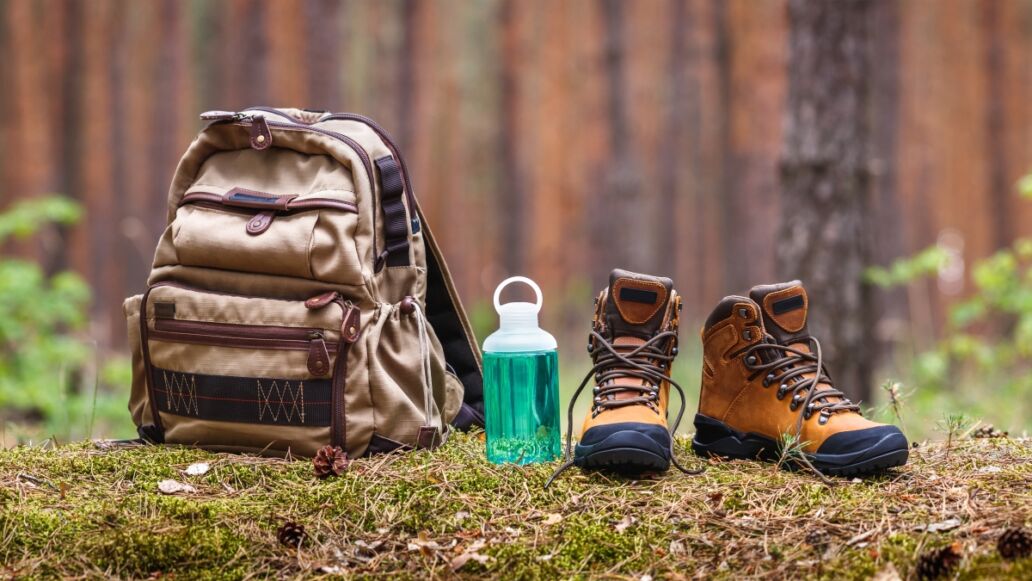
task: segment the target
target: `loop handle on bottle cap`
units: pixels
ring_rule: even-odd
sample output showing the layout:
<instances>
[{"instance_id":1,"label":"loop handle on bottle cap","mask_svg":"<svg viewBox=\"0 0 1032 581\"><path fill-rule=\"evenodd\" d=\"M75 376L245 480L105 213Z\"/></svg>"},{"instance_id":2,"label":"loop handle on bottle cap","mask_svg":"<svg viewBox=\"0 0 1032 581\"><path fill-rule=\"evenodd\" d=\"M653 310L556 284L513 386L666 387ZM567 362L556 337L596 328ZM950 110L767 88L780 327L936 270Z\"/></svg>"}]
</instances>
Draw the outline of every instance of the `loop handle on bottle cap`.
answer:
<instances>
[{"instance_id":1,"label":"loop handle on bottle cap","mask_svg":"<svg viewBox=\"0 0 1032 581\"><path fill-rule=\"evenodd\" d=\"M500 295L502 290L510 284L519 282L530 286L533 290L536 296L535 309L535 313L540 312L543 301L542 293L538 285L532 280L523 276L513 276L501 282L496 289L494 294L493 301L496 312L501 313Z\"/></svg>"}]
</instances>

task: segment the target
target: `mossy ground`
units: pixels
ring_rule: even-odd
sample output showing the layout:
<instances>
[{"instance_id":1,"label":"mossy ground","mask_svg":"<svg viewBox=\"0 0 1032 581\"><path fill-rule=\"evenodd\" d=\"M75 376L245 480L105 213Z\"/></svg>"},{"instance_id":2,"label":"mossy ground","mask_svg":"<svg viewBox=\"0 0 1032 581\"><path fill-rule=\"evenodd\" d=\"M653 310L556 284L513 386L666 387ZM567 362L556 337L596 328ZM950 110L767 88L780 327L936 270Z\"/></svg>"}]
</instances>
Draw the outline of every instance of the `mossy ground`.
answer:
<instances>
[{"instance_id":1,"label":"mossy ground","mask_svg":"<svg viewBox=\"0 0 1032 581\"><path fill-rule=\"evenodd\" d=\"M89 443L55 447L22 447L0 452L0 577L147 577L174 572L177 578L227 578L338 575L360 577L465 577L544 578L568 577L865 578L892 568L906 579L920 553L959 540L965 556L955 575L961 578L1032 578L1032 559L1003 561L994 543L1004 527L1032 525L1032 441L1014 439L962 440L947 453L944 444L926 444L914 450L908 466L864 481L838 480L830 487L808 473L780 470L768 463L707 461L708 471L697 477L672 472L659 478L633 481L570 470L547 491L541 487L555 465L515 468L487 464L478 435L457 435L440 451L390 455L354 461L344 476L317 481L308 462L256 458L169 447L120 448ZM287 520L305 525L309 536L299 549L280 545L275 530ZM196 493L164 495L157 488L164 478L193 484ZM212 468L202 476L188 476L182 472L194 462L208 462ZM919 527L958 520L954 527L928 533ZM684 460L692 460L685 441L679 442Z\"/></svg>"}]
</instances>

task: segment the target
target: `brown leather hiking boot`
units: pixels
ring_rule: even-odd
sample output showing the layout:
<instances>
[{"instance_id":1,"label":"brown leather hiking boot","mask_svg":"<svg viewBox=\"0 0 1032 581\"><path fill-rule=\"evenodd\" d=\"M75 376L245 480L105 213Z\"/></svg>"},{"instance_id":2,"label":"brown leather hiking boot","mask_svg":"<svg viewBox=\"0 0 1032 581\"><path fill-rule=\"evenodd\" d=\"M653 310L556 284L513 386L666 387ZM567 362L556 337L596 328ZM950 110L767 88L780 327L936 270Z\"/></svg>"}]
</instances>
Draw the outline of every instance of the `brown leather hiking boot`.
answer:
<instances>
[{"instance_id":1,"label":"brown leather hiking boot","mask_svg":"<svg viewBox=\"0 0 1032 581\"><path fill-rule=\"evenodd\" d=\"M567 459L571 456L574 402L593 376L595 383L591 410L583 423L579 440L572 458L558 470L549 481L571 465L590 469L605 468L624 473L658 472L667 470L672 460L681 469L672 455L672 435L684 412L683 389L670 378L671 365L678 351L678 324L681 301L670 279L639 274L617 269L611 272L609 286L601 291L596 299L593 326L587 347L594 364L571 399L568 410ZM667 418L670 384L681 393L681 407L673 423L674 429L668 429Z\"/></svg>"},{"instance_id":2,"label":"brown leather hiking boot","mask_svg":"<svg viewBox=\"0 0 1032 581\"><path fill-rule=\"evenodd\" d=\"M698 454L740 458L777 459L784 435L796 436L806 460L823 473L840 476L865 474L904 464L908 457L908 444L902 432L895 426L876 423L863 418L859 408L834 387L823 365L819 343L807 331L808 297L800 281L754 287L747 297L731 296L724 298L709 316L702 331L704 354L701 394L693 448Z\"/></svg>"}]
</instances>

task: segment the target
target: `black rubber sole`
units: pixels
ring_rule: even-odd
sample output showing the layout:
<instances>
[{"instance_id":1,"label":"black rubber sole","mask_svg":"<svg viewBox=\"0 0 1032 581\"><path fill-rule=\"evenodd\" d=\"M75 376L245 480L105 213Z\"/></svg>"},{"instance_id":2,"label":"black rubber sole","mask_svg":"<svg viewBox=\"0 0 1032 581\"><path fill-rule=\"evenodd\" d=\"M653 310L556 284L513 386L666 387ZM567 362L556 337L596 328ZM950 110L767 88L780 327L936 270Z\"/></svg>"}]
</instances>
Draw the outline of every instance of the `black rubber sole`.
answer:
<instances>
[{"instance_id":1,"label":"black rubber sole","mask_svg":"<svg viewBox=\"0 0 1032 581\"><path fill-rule=\"evenodd\" d=\"M615 472L624 475L636 475L649 472L666 472L670 465L670 435L662 426L648 424L628 423L596 427L588 431L575 448L574 459L575 465L588 470L603 470Z\"/></svg>"},{"instance_id":2,"label":"black rubber sole","mask_svg":"<svg viewBox=\"0 0 1032 581\"><path fill-rule=\"evenodd\" d=\"M894 428L868 445L837 454L820 453L806 454L806 458L813 467L824 474L834 476L865 476L883 472L887 469L904 465L909 457L909 446L903 434ZM738 431L715 419L698 414L695 419L696 435L692 443L693 450L700 456L714 456L735 459L749 459L767 461L777 461L780 457L777 442L762 435ZM801 461L790 461L785 463L787 468L799 468L805 466Z\"/></svg>"}]
</instances>

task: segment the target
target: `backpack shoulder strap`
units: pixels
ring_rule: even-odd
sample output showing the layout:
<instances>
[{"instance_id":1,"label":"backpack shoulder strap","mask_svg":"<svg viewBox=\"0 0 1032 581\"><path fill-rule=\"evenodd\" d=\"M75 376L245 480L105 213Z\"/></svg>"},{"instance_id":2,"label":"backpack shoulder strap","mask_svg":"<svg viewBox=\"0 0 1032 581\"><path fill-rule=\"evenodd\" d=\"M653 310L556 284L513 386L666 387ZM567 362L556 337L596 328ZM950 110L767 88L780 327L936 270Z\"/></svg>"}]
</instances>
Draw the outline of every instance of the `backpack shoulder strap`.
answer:
<instances>
[{"instance_id":1,"label":"backpack shoulder strap","mask_svg":"<svg viewBox=\"0 0 1032 581\"><path fill-rule=\"evenodd\" d=\"M448 270L445 260L417 203L415 208L422 225L423 240L426 250L427 276L426 305L427 317L443 348L446 363L459 379L464 387L464 400L462 408L452 423L460 429L484 425L483 384L481 352Z\"/></svg>"}]
</instances>

